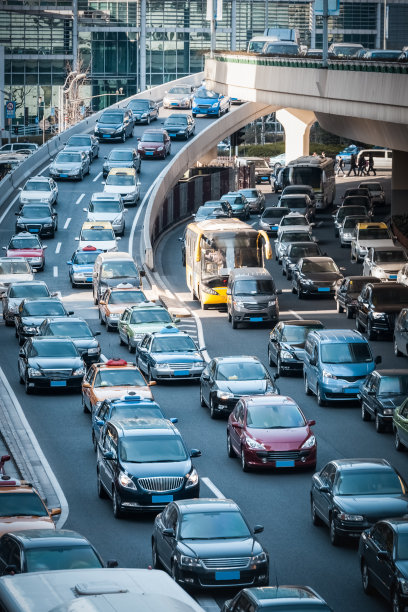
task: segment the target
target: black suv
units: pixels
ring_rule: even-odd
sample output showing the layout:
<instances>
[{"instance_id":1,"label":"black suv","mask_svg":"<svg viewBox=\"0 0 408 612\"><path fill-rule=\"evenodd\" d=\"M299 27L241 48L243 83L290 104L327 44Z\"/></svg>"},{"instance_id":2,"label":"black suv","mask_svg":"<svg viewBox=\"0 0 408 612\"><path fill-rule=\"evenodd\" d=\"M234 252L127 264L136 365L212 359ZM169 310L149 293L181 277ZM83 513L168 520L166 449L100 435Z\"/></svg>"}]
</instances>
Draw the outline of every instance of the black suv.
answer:
<instances>
[{"instance_id":1,"label":"black suv","mask_svg":"<svg viewBox=\"0 0 408 612\"><path fill-rule=\"evenodd\" d=\"M104 111L99 119L98 119L94 129L94 135L100 140L119 140L125 143L126 137L132 137L135 123L132 111L129 109L116 109L114 110L108 110Z\"/></svg>"},{"instance_id":2,"label":"black suv","mask_svg":"<svg viewBox=\"0 0 408 612\"><path fill-rule=\"evenodd\" d=\"M197 457L202 454L196 449L188 451L178 430L168 420L151 417L142 419L132 418L106 422L97 445L97 484L99 498L111 497L115 518L121 518L125 512L152 511L163 508L171 501L199 497L200 482L197 472L191 461L191 457Z\"/></svg>"},{"instance_id":3,"label":"black suv","mask_svg":"<svg viewBox=\"0 0 408 612\"><path fill-rule=\"evenodd\" d=\"M20 211L15 213L17 217L16 222L16 233L28 231L41 237L49 237L53 238L58 228L58 216L53 207L47 204L29 204L23 206Z\"/></svg>"},{"instance_id":4,"label":"black suv","mask_svg":"<svg viewBox=\"0 0 408 612\"><path fill-rule=\"evenodd\" d=\"M135 123L145 123L149 125L152 120L157 120L159 113L159 104L153 100L146 99L142 99L138 98L133 100L129 103L127 108L133 112Z\"/></svg>"},{"instance_id":5,"label":"black suv","mask_svg":"<svg viewBox=\"0 0 408 612\"><path fill-rule=\"evenodd\" d=\"M344 278L337 288L335 296L335 300L337 305L337 312L340 313L346 312L348 319L352 319L355 315L356 311L358 298L364 286L369 282L372 284L381 283L381 280L375 277L359 276L349 276Z\"/></svg>"},{"instance_id":6,"label":"black suv","mask_svg":"<svg viewBox=\"0 0 408 612\"><path fill-rule=\"evenodd\" d=\"M384 334L393 335L396 317L404 306L408 306L408 286L403 285L395 282L386 282L375 284L368 283L363 289L357 301L356 312L356 327L358 331L366 331L369 340L373 340L378 333L382 338Z\"/></svg>"},{"instance_id":7,"label":"black suv","mask_svg":"<svg viewBox=\"0 0 408 612\"><path fill-rule=\"evenodd\" d=\"M396 407L401 405L408 395L408 369L397 369L385 370L374 370L365 380L360 387L359 397L361 404L361 414L363 421L370 421L372 415L375 420L375 428L378 433L382 433L388 424L392 429L393 414Z\"/></svg>"}]
</instances>

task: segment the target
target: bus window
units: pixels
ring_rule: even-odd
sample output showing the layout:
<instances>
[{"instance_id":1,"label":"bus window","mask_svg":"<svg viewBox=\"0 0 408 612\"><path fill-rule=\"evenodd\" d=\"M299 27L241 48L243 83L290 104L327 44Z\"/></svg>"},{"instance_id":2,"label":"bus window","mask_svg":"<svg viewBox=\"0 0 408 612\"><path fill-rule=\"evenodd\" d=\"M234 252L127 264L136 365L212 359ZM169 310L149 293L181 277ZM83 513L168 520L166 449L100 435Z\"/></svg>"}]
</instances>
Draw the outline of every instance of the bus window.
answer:
<instances>
[{"instance_id":1,"label":"bus window","mask_svg":"<svg viewBox=\"0 0 408 612\"><path fill-rule=\"evenodd\" d=\"M292 184L303 185L309 185L315 189L320 189L321 185L322 175L322 170L317 167L293 167L292 180Z\"/></svg>"}]
</instances>

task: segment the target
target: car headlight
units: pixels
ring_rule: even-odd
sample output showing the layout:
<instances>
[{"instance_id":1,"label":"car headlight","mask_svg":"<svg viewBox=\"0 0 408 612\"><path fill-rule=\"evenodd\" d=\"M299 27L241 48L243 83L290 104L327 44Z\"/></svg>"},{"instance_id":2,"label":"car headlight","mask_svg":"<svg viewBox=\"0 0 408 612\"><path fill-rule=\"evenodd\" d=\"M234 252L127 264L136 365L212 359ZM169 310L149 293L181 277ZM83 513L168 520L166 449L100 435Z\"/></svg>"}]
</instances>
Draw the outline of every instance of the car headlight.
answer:
<instances>
[{"instance_id":1,"label":"car headlight","mask_svg":"<svg viewBox=\"0 0 408 612\"><path fill-rule=\"evenodd\" d=\"M114 252L118 251L118 246L115 246L109 249L107 249L107 252Z\"/></svg>"},{"instance_id":2,"label":"car headlight","mask_svg":"<svg viewBox=\"0 0 408 612\"><path fill-rule=\"evenodd\" d=\"M20 202L23 203L28 203L29 201L29 199L24 197L20 197Z\"/></svg>"},{"instance_id":3,"label":"car headlight","mask_svg":"<svg viewBox=\"0 0 408 612\"><path fill-rule=\"evenodd\" d=\"M143 113L142 116L142 118L147 118L148 114L147 113Z\"/></svg>"},{"instance_id":4,"label":"car headlight","mask_svg":"<svg viewBox=\"0 0 408 612\"><path fill-rule=\"evenodd\" d=\"M51 223L45 223L44 226L44 228L52 227L54 225Z\"/></svg>"},{"instance_id":5,"label":"car headlight","mask_svg":"<svg viewBox=\"0 0 408 612\"><path fill-rule=\"evenodd\" d=\"M115 224L120 223L121 219L121 217L120 216L116 217L114 220L113 218L112 224Z\"/></svg>"},{"instance_id":6,"label":"car headlight","mask_svg":"<svg viewBox=\"0 0 408 612\"><path fill-rule=\"evenodd\" d=\"M18 310L18 305L9 305L8 310L9 313L16 313Z\"/></svg>"},{"instance_id":7,"label":"car headlight","mask_svg":"<svg viewBox=\"0 0 408 612\"><path fill-rule=\"evenodd\" d=\"M260 449L264 450L265 448L265 446L261 443L252 438L248 437L246 437L245 440L248 447L252 449Z\"/></svg>"},{"instance_id":8,"label":"car headlight","mask_svg":"<svg viewBox=\"0 0 408 612\"><path fill-rule=\"evenodd\" d=\"M27 333L35 333L37 330L38 329L34 326L27 326L23 325L23 331Z\"/></svg>"},{"instance_id":9,"label":"car headlight","mask_svg":"<svg viewBox=\"0 0 408 612\"><path fill-rule=\"evenodd\" d=\"M200 367L204 367L204 362L202 361L198 362L195 362L193 363L193 367L197 368Z\"/></svg>"},{"instance_id":10,"label":"car headlight","mask_svg":"<svg viewBox=\"0 0 408 612\"><path fill-rule=\"evenodd\" d=\"M244 307L244 302L237 300L236 300L233 302L235 307L242 308Z\"/></svg>"},{"instance_id":11,"label":"car headlight","mask_svg":"<svg viewBox=\"0 0 408 612\"><path fill-rule=\"evenodd\" d=\"M38 377L39 377L43 375L41 371L35 368L28 368L28 374L29 378Z\"/></svg>"},{"instance_id":12,"label":"car headlight","mask_svg":"<svg viewBox=\"0 0 408 612\"><path fill-rule=\"evenodd\" d=\"M316 440L314 435L311 435L304 443L301 448L304 449L312 448L316 444Z\"/></svg>"},{"instance_id":13,"label":"car headlight","mask_svg":"<svg viewBox=\"0 0 408 612\"><path fill-rule=\"evenodd\" d=\"M272 299L268 301L268 307L275 306L276 304L276 299Z\"/></svg>"},{"instance_id":14,"label":"car headlight","mask_svg":"<svg viewBox=\"0 0 408 612\"><path fill-rule=\"evenodd\" d=\"M86 371L84 367L79 367L81 368L78 368L73 371L73 375L76 376L84 376Z\"/></svg>"},{"instance_id":15,"label":"car headlight","mask_svg":"<svg viewBox=\"0 0 408 612\"><path fill-rule=\"evenodd\" d=\"M168 363L159 363L161 364L156 364L156 368L159 370L163 370L163 369L167 370L171 369L171 365Z\"/></svg>"},{"instance_id":16,"label":"car headlight","mask_svg":"<svg viewBox=\"0 0 408 612\"><path fill-rule=\"evenodd\" d=\"M120 471L118 476L118 480L121 486L122 486L129 489L136 489L136 486L132 479L128 476L122 471Z\"/></svg>"},{"instance_id":17,"label":"car headlight","mask_svg":"<svg viewBox=\"0 0 408 612\"><path fill-rule=\"evenodd\" d=\"M348 232L343 232L343 238L352 239L352 234Z\"/></svg>"},{"instance_id":18,"label":"car headlight","mask_svg":"<svg viewBox=\"0 0 408 612\"><path fill-rule=\"evenodd\" d=\"M158 147L157 151L161 151L165 148L163 146L159 146L161 147Z\"/></svg>"},{"instance_id":19,"label":"car headlight","mask_svg":"<svg viewBox=\"0 0 408 612\"><path fill-rule=\"evenodd\" d=\"M314 282L310 279L305 278L301 278L299 279L302 284L307 285L312 285L313 283Z\"/></svg>"},{"instance_id":20,"label":"car headlight","mask_svg":"<svg viewBox=\"0 0 408 612\"><path fill-rule=\"evenodd\" d=\"M217 397L222 400L232 399L234 396L234 394L230 392L222 391L217 391Z\"/></svg>"},{"instance_id":21,"label":"car headlight","mask_svg":"<svg viewBox=\"0 0 408 612\"><path fill-rule=\"evenodd\" d=\"M186 481L185 488L189 488L197 485L199 480L198 474L195 468L194 467L190 474L185 475L187 479Z\"/></svg>"},{"instance_id":22,"label":"car headlight","mask_svg":"<svg viewBox=\"0 0 408 612\"><path fill-rule=\"evenodd\" d=\"M330 372L326 370L323 370L322 374L323 376L323 378L334 379L338 380L338 377L334 375Z\"/></svg>"},{"instance_id":23,"label":"car headlight","mask_svg":"<svg viewBox=\"0 0 408 612\"><path fill-rule=\"evenodd\" d=\"M138 334L134 334L133 339L137 341L142 341L145 336L145 334L141 333L136 333ZM162 364L165 365L169 365L167 364Z\"/></svg>"},{"instance_id":24,"label":"car headlight","mask_svg":"<svg viewBox=\"0 0 408 612\"><path fill-rule=\"evenodd\" d=\"M376 319L385 319L385 315L386 314L382 313L373 312L372 315L373 318Z\"/></svg>"},{"instance_id":25,"label":"car headlight","mask_svg":"<svg viewBox=\"0 0 408 612\"><path fill-rule=\"evenodd\" d=\"M398 581L402 592L405 596L406 595L408 594L408 580L401 578Z\"/></svg>"},{"instance_id":26,"label":"car headlight","mask_svg":"<svg viewBox=\"0 0 408 612\"><path fill-rule=\"evenodd\" d=\"M99 347L94 347L96 348L89 348L88 350L88 354L91 355L98 354L100 350Z\"/></svg>"},{"instance_id":27,"label":"car headlight","mask_svg":"<svg viewBox=\"0 0 408 612\"><path fill-rule=\"evenodd\" d=\"M119 319L120 315L119 313L111 313L108 315L108 319Z\"/></svg>"},{"instance_id":28,"label":"car headlight","mask_svg":"<svg viewBox=\"0 0 408 612\"><path fill-rule=\"evenodd\" d=\"M124 126L122 125L118 127L115 131L115 133L120 133L122 130L123 132Z\"/></svg>"},{"instance_id":29,"label":"car headlight","mask_svg":"<svg viewBox=\"0 0 408 612\"><path fill-rule=\"evenodd\" d=\"M364 517L362 516L363 515L343 513L343 512L338 514L338 518L343 521L359 522L364 521Z\"/></svg>"},{"instance_id":30,"label":"car headlight","mask_svg":"<svg viewBox=\"0 0 408 612\"><path fill-rule=\"evenodd\" d=\"M31 263L40 263L42 262L42 258L40 257L35 257L31 258L28 258L28 261Z\"/></svg>"},{"instance_id":31,"label":"car headlight","mask_svg":"<svg viewBox=\"0 0 408 612\"><path fill-rule=\"evenodd\" d=\"M251 558L251 564L257 565L262 564L267 562L267 556L265 552L263 552L256 555Z\"/></svg>"},{"instance_id":32,"label":"car headlight","mask_svg":"<svg viewBox=\"0 0 408 612\"><path fill-rule=\"evenodd\" d=\"M185 567L192 568L201 567L202 565L200 560L196 558L191 557L184 555L180 555L180 565Z\"/></svg>"},{"instance_id":33,"label":"car headlight","mask_svg":"<svg viewBox=\"0 0 408 612\"><path fill-rule=\"evenodd\" d=\"M387 408L383 409L383 411L384 416L385 415L389 415L387 416L393 415L394 411L392 408Z\"/></svg>"},{"instance_id":34,"label":"car headlight","mask_svg":"<svg viewBox=\"0 0 408 612\"><path fill-rule=\"evenodd\" d=\"M216 102L212 104L212 108L217 108L218 106L218 102Z\"/></svg>"},{"instance_id":35,"label":"car headlight","mask_svg":"<svg viewBox=\"0 0 408 612\"><path fill-rule=\"evenodd\" d=\"M202 284L200 287L201 291L204 293L211 295L218 295L218 292L215 290L211 288L206 285Z\"/></svg>"},{"instance_id":36,"label":"car headlight","mask_svg":"<svg viewBox=\"0 0 408 612\"><path fill-rule=\"evenodd\" d=\"M73 273L73 278L76 279L82 279L87 277L87 274L83 272L77 272Z\"/></svg>"},{"instance_id":37,"label":"car headlight","mask_svg":"<svg viewBox=\"0 0 408 612\"><path fill-rule=\"evenodd\" d=\"M295 357L289 352L290 351L285 350L281 351L280 355L282 359L292 359Z\"/></svg>"}]
</instances>

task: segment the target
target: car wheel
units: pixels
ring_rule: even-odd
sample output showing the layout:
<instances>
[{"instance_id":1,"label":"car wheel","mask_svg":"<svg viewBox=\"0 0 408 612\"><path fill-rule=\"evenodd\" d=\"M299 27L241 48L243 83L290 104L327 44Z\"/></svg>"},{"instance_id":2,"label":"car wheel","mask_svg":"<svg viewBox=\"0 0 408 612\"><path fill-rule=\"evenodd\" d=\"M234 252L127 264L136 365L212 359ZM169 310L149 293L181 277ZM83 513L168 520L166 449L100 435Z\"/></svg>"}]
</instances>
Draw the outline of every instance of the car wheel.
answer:
<instances>
[{"instance_id":1,"label":"car wheel","mask_svg":"<svg viewBox=\"0 0 408 612\"><path fill-rule=\"evenodd\" d=\"M283 276L287 276L286 270L283 266L282 268L282 274Z\"/></svg>"},{"instance_id":2,"label":"car wheel","mask_svg":"<svg viewBox=\"0 0 408 612\"><path fill-rule=\"evenodd\" d=\"M103 319L100 309L99 311L99 320L101 325L105 325L106 323L107 322Z\"/></svg>"},{"instance_id":3,"label":"car wheel","mask_svg":"<svg viewBox=\"0 0 408 612\"><path fill-rule=\"evenodd\" d=\"M298 299L300 300L304 299L304 295L301 289L300 285L297 286L297 291Z\"/></svg>"},{"instance_id":4,"label":"car wheel","mask_svg":"<svg viewBox=\"0 0 408 612\"><path fill-rule=\"evenodd\" d=\"M241 448L241 465L242 471L247 472L249 471L249 467L246 461L245 454L245 452L243 448Z\"/></svg>"},{"instance_id":5,"label":"car wheel","mask_svg":"<svg viewBox=\"0 0 408 612\"><path fill-rule=\"evenodd\" d=\"M4 319L5 321L5 325L8 326L13 326L14 324L14 322L8 319Z\"/></svg>"},{"instance_id":6,"label":"car wheel","mask_svg":"<svg viewBox=\"0 0 408 612\"><path fill-rule=\"evenodd\" d=\"M196 113L192 113L192 117L195 118L196 117Z\"/></svg>"},{"instance_id":7,"label":"car wheel","mask_svg":"<svg viewBox=\"0 0 408 612\"><path fill-rule=\"evenodd\" d=\"M125 343L122 338L120 334L119 335L120 346L124 346L125 344Z\"/></svg>"},{"instance_id":8,"label":"car wheel","mask_svg":"<svg viewBox=\"0 0 408 612\"><path fill-rule=\"evenodd\" d=\"M276 365L269 347L268 348L268 362L271 367L275 366Z\"/></svg>"},{"instance_id":9,"label":"car wheel","mask_svg":"<svg viewBox=\"0 0 408 612\"><path fill-rule=\"evenodd\" d=\"M82 395L81 402L82 400L82 405L83 413L88 414L90 413L90 411L86 404L84 400L84 398Z\"/></svg>"},{"instance_id":10,"label":"car wheel","mask_svg":"<svg viewBox=\"0 0 408 612\"><path fill-rule=\"evenodd\" d=\"M219 109L216 116L218 120L219 117L220 119L221 114L221 110Z\"/></svg>"},{"instance_id":11,"label":"car wheel","mask_svg":"<svg viewBox=\"0 0 408 612\"><path fill-rule=\"evenodd\" d=\"M363 559L361 569L362 585L364 593L368 595L372 593L373 591L370 581L368 568L366 563Z\"/></svg>"},{"instance_id":12,"label":"car wheel","mask_svg":"<svg viewBox=\"0 0 408 612\"><path fill-rule=\"evenodd\" d=\"M398 347L396 339L394 337L394 342L393 346L394 350L394 355L398 357L402 356L402 354Z\"/></svg>"},{"instance_id":13,"label":"car wheel","mask_svg":"<svg viewBox=\"0 0 408 612\"><path fill-rule=\"evenodd\" d=\"M403 612L405 609L405 604L402 604L398 593L395 589L392 595L392 611L395 612Z\"/></svg>"},{"instance_id":14,"label":"car wheel","mask_svg":"<svg viewBox=\"0 0 408 612\"><path fill-rule=\"evenodd\" d=\"M358 314L356 314L356 327L357 331L361 332L365 331L364 330L358 317Z\"/></svg>"},{"instance_id":15,"label":"car wheel","mask_svg":"<svg viewBox=\"0 0 408 612\"><path fill-rule=\"evenodd\" d=\"M375 428L377 433L384 433L385 429L385 424L377 412L375 416Z\"/></svg>"},{"instance_id":16,"label":"car wheel","mask_svg":"<svg viewBox=\"0 0 408 612\"><path fill-rule=\"evenodd\" d=\"M361 410L361 417L363 421L369 421L371 420L371 416L365 406L364 401L362 401Z\"/></svg>"},{"instance_id":17,"label":"car wheel","mask_svg":"<svg viewBox=\"0 0 408 612\"><path fill-rule=\"evenodd\" d=\"M131 344L130 339L128 336L127 342L128 350L131 354L135 353L136 349L136 347L133 347Z\"/></svg>"},{"instance_id":18,"label":"car wheel","mask_svg":"<svg viewBox=\"0 0 408 612\"><path fill-rule=\"evenodd\" d=\"M178 583L179 577L179 573L176 559L173 559L171 567L171 576L174 581L174 582Z\"/></svg>"},{"instance_id":19,"label":"car wheel","mask_svg":"<svg viewBox=\"0 0 408 612\"><path fill-rule=\"evenodd\" d=\"M395 448L397 451L402 452L405 450L405 446L402 443L399 435L398 430L395 430L394 441Z\"/></svg>"},{"instance_id":20,"label":"car wheel","mask_svg":"<svg viewBox=\"0 0 408 612\"><path fill-rule=\"evenodd\" d=\"M202 391L201 384L200 387L199 395L200 399L200 404L202 407L206 407L207 405L204 399L204 397Z\"/></svg>"},{"instance_id":21,"label":"car wheel","mask_svg":"<svg viewBox=\"0 0 408 612\"><path fill-rule=\"evenodd\" d=\"M280 353L277 358L277 374L281 377L285 376L286 373L282 368L281 358Z\"/></svg>"},{"instance_id":22,"label":"car wheel","mask_svg":"<svg viewBox=\"0 0 408 612\"><path fill-rule=\"evenodd\" d=\"M311 516L313 525L317 526L321 526L323 523L323 522L316 512L316 509L315 504L313 498L311 501Z\"/></svg>"},{"instance_id":23,"label":"car wheel","mask_svg":"<svg viewBox=\"0 0 408 612\"><path fill-rule=\"evenodd\" d=\"M125 130L122 134L121 138L121 142L124 143L125 143L126 139L126 135Z\"/></svg>"},{"instance_id":24,"label":"car wheel","mask_svg":"<svg viewBox=\"0 0 408 612\"><path fill-rule=\"evenodd\" d=\"M324 407L328 404L327 403L325 399L323 399L320 387L318 385L317 387L317 402L319 406Z\"/></svg>"},{"instance_id":25,"label":"car wheel","mask_svg":"<svg viewBox=\"0 0 408 612\"><path fill-rule=\"evenodd\" d=\"M150 114L147 119L147 125L150 125L151 119L150 118Z\"/></svg>"},{"instance_id":26,"label":"car wheel","mask_svg":"<svg viewBox=\"0 0 408 612\"><path fill-rule=\"evenodd\" d=\"M28 395L29 395L33 393L33 388L29 387L28 379L27 376L24 380L25 389L25 393Z\"/></svg>"},{"instance_id":27,"label":"car wheel","mask_svg":"<svg viewBox=\"0 0 408 612\"><path fill-rule=\"evenodd\" d=\"M229 432L227 432L227 453L228 457L233 458L237 457L236 456L235 452L232 446Z\"/></svg>"},{"instance_id":28,"label":"car wheel","mask_svg":"<svg viewBox=\"0 0 408 612\"><path fill-rule=\"evenodd\" d=\"M97 442L96 440L94 431L92 431L92 443L94 451L95 453L97 450Z\"/></svg>"},{"instance_id":29,"label":"car wheel","mask_svg":"<svg viewBox=\"0 0 408 612\"><path fill-rule=\"evenodd\" d=\"M233 329L237 329L238 327L238 323L233 315L231 315L232 330Z\"/></svg>"},{"instance_id":30,"label":"car wheel","mask_svg":"<svg viewBox=\"0 0 408 612\"><path fill-rule=\"evenodd\" d=\"M163 567L160 561L159 556L157 550L157 545L155 540L153 540L152 545L152 565L153 569L163 569Z\"/></svg>"},{"instance_id":31,"label":"car wheel","mask_svg":"<svg viewBox=\"0 0 408 612\"><path fill-rule=\"evenodd\" d=\"M338 546L340 542L340 537L337 532L335 524L335 520L333 516L330 519L329 529L330 535L330 541L333 546Z\"/></svg>"},{"instance_id":32,"label":"car wheel","mask_svg":"<svg viewBox=\"0 0 408 612\"><path fill-rule=\"evenodd\" d=\"M150 367L149 367L147 371L147 378L148 382L151 382L155 380L152 374Z\"/></svg>"},{"instance_id":33,"label":"car wheel","mask_svg":"<svg viewBox=\"0 0 408 612\"><path fill-rule=\"evenodd\" d=\"M114 332L115 328L112 326L107 322L106 321L106 326L107 332L111 333Z\"/></svg>"},{"instance_id":34,"label":"car wheel","mask_svg":"<svg viewBox=\"0 0 408 612\"><path fill-rule=\"evenodd\" d=\"M18 342L19 346L22 346L24 344L25 340L25 339L17 334L16 334L18 338Z\"/></svg>"},{"instance_id":35,"label":"car wheel","mask_svg":"<svg viewBox=\"0 0 408 612\"><path fill-rule=\"evenodd\" d=\"M343 313L344 311L344 309L337 300L336 303L336 309L337 313Z\"/></svg>"},{"instance_id":36,"label":"car wheel","mask_svg":"<svg viewBox=\"0 0 408 612\"><path fill-rule=\"evenodd\" d=\"M348 306L347 305L346 312L347 319L352 319L353 317L353 310Z\"/></svg>"},{"instance_id":37,"label":"car wheel","mask_svg":"<svg viewBox=\"0 0 408 612\"><path fill-rule=\"evenodd\" d=\"M116 488L114 488L112 498L113 514L116 519L119 519L123 517L123 513L120 507L120 505L117 493Z\"/></svg>"},{"instance_id":38,"label":"car wheel","mask_svg":"<svg viewBox=\"0 0 408 612\"><path fill-rule=\"evenodd\" d=\"M218 407L216 402L213 397L214 396L210 396L210 416L213 420L214 419L218 418L218 413L217 409Z\"/></svg>"},{"instance_id":39,"label":"car wheel","mask_svg":"<svg viewBox=\"0 0 408 612\"><path fill-rule=\"evenodd\" d=\"M102 484L100 477L99 470L97 470L97 489L98 497L102 499L106 499L108 496Z\"/></svg>"},{"instance_id":40,"label":"car wheel","mask_svg":"<svg viewBox=\"0 0 408 612\"><path fill-rule=\"evenodd\" d=\"M304 375L304 390L306 395L312 395L312 392L309 386L308 380L306 375Z\"/></svg>"}]
</instances>

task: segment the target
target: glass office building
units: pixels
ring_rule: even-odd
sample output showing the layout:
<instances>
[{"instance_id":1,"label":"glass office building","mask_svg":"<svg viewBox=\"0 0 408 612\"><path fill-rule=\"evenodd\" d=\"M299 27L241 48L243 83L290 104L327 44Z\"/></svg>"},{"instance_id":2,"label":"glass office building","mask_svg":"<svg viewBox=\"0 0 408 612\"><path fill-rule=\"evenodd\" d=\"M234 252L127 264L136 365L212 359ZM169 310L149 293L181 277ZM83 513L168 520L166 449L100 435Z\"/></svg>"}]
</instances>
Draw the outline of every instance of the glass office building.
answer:
<instances>
[{"instance_id":1,"label":"glass office building","mask_svg":"<svg viewBox=\"0 0 408 612\"><path fill-rule=\"evenodd\" d=\"M0 9L0 43L5 49L5 89L7 97L17 101L17 119L19 123L32 124L44 115L49 116L58 105L59 88L63 85L68 69L74 64L74 54L77 47L80 64L79 71L87 71L87 86L80 88L85 105L95 110L114 102L116 91L122 88L126 96L137 93L145 81L147 88L203 69L204 57L210 46L210 25L206 18L206 0L112 0L108 2L85 0L75 0L77 20L73 19L74 3L64 0L3 0ZM245 49L248 41L254 35L262 34L266 26L298 28L302 42L310 46L320 46L322 35L321 18L314 19L313 2L307 0L223 0L223 15L217 26L217 49L231 49L234 42L237 49ZM359 42L370 48L382 46L384 29L383 0L341 0L340 15L329 20L329 38L334 41ZM408 43L408 0L388 0L388 48L400 48ZM146 73L141 75L141 56L145 56Z\"/></svg>"}]
</instances>

